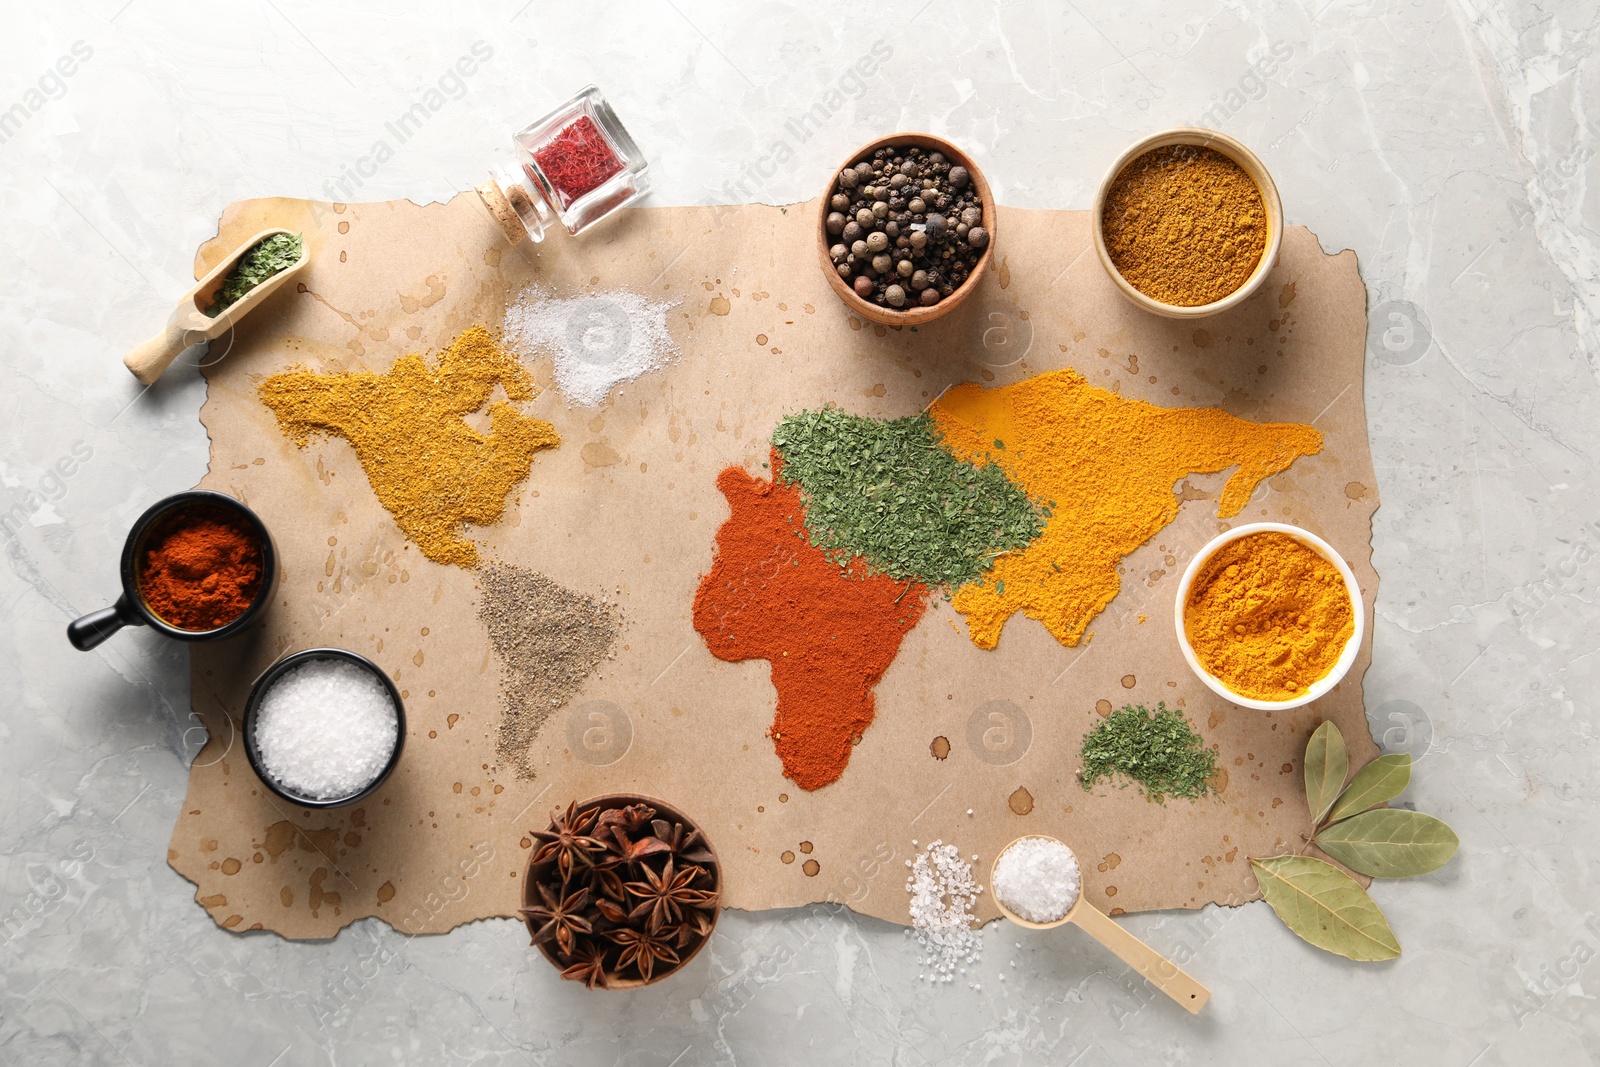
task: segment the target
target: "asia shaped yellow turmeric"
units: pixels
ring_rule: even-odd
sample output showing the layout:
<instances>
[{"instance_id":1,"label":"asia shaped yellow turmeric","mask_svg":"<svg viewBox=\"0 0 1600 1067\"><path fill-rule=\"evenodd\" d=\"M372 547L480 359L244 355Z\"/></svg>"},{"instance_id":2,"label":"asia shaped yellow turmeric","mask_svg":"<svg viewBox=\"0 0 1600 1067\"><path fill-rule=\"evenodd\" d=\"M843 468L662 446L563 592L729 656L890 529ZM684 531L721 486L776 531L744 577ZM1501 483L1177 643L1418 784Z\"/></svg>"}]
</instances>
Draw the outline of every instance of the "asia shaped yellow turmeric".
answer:
<instances>
[{"instance_id":1,"label":"asia shaped yellow turmeric","mask_svg":"<svg viewBox=\"0 0 1600 1067\"><path fill-rule=\"evenodd\" d=\"M1306 424L1248 422L1217 408L1163 408L1090 385L1082 375L1069 369L1036 375L1016 384L988 389L969 383L951 388L929 408L947 448L972 463L995 463L1031 497L1052 509L1045 531L1026 548L999 556L986 576L957 590L952 606L966 618L974 645L995 648L1005 622L1016 612L1041 621L1064 646L1078 645L1091 621L1121 590L1121 561L1178 516L1180 502L1172 487L1186 475L1236 468L1219 497L1218 518L1228 518L1242 510L1259 483L1322 449L1322 434Z\"/></svg>"}]
</instances>

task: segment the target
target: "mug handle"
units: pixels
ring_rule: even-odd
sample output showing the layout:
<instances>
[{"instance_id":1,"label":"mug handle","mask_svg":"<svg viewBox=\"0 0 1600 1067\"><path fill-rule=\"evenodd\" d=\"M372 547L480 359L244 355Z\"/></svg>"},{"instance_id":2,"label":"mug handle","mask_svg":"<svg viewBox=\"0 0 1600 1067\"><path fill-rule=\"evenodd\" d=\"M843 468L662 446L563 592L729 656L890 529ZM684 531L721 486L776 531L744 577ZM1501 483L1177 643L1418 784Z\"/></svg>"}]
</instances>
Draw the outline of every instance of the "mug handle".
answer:
<instances>
[{"instance_id":1,"label":"mug handle","mask_svg":"<svg viewBox=\"0 0 1600 1067\"><path fill-rule=\"evenodd\" d=\"M123 627L129 625L142 625L143 621L130 607L126 595L122 595L115 604L83 616L68 624L67 635L72 645L80 651L91 651Z\"/></svg>"}]
</instances>

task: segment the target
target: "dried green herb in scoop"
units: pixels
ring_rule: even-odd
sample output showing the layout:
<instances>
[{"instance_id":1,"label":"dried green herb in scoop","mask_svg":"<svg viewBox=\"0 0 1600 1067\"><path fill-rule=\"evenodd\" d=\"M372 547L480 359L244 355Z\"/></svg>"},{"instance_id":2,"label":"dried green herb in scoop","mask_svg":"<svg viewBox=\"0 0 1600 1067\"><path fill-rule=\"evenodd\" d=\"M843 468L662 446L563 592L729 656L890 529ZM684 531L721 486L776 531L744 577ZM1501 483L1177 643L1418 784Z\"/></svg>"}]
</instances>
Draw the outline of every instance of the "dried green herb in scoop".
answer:
<instances>
[{"instance_id":1,"label":"dried green herb in scoop","mask_svg":"<svg viewBox=\"0 0 1600 1067\"><path fill-rule=\"evenodd\" d=\"M300 234L277 233L270 236L254 245L242 255L225 278L212 303L204 313L213 319L267 279L295 265L303 255L303 242Z\"/></svg>"},{"instance_id":2,"label":"dried green herb in scoop","mask_svg":"<svg viewBox=\"0 0 1600 1067\"><path fill-rule=\"evenodd\" d=\"M1120 776L1138 783L1146 796L1162 804L1168 795L1194 800L1214 791L1209 781L1216 774L1216 753L1207 747L1180 712L1167 709L1163 701L1153 713L1143 706L1126 705L1095 726L1085 737L1081 749L1080 782L1087 791L1102 780Z\"/></svg>"}]
</instances>

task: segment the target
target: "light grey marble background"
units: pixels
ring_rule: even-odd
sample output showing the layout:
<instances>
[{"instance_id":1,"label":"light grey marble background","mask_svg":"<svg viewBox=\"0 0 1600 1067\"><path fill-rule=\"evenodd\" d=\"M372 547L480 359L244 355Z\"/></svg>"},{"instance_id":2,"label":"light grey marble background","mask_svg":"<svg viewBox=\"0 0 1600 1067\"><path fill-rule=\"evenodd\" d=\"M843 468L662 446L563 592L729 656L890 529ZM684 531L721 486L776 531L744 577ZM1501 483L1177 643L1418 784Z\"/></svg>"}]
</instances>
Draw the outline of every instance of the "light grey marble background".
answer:
<instances>
[{"instance_id":1,"label":"light grey marble background","mask_svg":"<svg viewBox=\"0 0 1600 1067\"><path fill-rule=\"evenodd\" d=\"M79 5L6 5L0 20L0 504L5 520L0 599L0 1058L5 1063L486 1064L1225 1063L1587 1064L1600 1061L1599 753L1594 722L1600 522L1592 464L1600 449L1600 193L1595 190L1597 4L1591 2L1185 3L616 3L311 4L298 0L188 6L156 0L93 0ZM1375 737L1419 758L1408 801L1455 826L1463 848L1444 872L1375 889L1407 952L1392 965L1354 965L1303 946L1262 906L1126 919L1158 949L1195 951L1189 969L1215 990L1205 1015L1188 1018L1082 937L985 929L980 990L919 984L916 946L898 928L824 910L724 917L709 950L674 980L637 995L594 995L558 979L509 920L409 940L370 919L321 944L220 931L163 858L200 732L189 712L184 650L129 631L87 656L68 648L64 624L114 595L116 555L129 523L150 501L195 484L207 464L200 378L185 367L142 392L118 361L164 321L223 205L251 195L438 200L480 182L516 128L590 80L602 86L652 159L659 204L805 200L850 147L890 129L930 129L973 151L1006 204L1085 209L1105 165L1132 139L1164 125L1212 123L1253 145L1276 176L1290 220L1359 255L1373 314L1366 402L1383 503L1373 535L1380 590L1367 701ZM385 130L481 40L494 52L419 133L402 144ZM848 72L881 39L893 55L864 85ZM833 115L813 129L793 122L820 101ZM393 158L363 165L384 138Z\"/></svg>"}]
</instances>

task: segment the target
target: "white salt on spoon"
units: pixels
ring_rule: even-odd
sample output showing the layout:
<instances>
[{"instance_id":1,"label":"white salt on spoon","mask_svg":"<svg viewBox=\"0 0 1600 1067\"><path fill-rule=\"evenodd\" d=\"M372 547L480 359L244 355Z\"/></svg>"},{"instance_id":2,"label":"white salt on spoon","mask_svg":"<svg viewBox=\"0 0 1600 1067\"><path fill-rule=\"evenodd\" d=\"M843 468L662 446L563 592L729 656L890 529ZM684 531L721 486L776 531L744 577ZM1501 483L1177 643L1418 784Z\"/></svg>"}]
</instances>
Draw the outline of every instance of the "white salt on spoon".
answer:
<instances>
[{"instance_id":1,"label":"white salt on spoon","mask_svg":"<svg viewBox=\"0 0 1600 1067\"><path fill-rule=\"evenodd\" d=\"M1044 930L1068 923L1075 923L1192 1014L1197 1014L1210 998L1209 990L1082 898L1080 868L1071 849L1061 841L1042 835L1031 835L1015 840L998 855L992 867L990 883L998 909L1006 918L1023 927Z\"/></svg>"}]
</instances>

